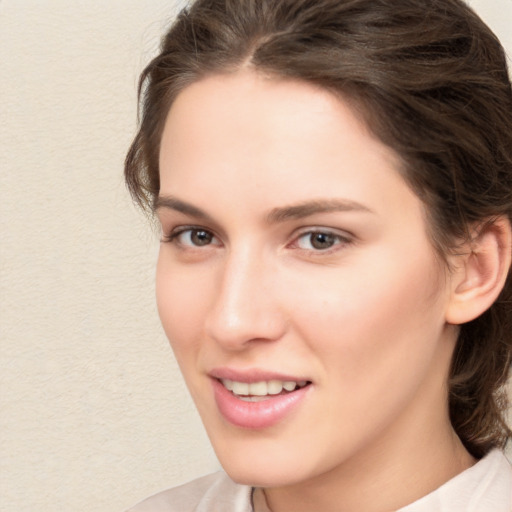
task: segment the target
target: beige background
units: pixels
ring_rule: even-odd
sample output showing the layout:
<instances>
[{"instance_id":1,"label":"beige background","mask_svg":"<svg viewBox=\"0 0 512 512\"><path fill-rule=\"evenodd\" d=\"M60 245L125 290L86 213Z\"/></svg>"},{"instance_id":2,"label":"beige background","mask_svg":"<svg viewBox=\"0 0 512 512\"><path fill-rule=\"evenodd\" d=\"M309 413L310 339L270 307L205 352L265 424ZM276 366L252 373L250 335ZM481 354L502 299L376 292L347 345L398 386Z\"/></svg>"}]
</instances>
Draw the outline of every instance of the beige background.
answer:
<instances>
[{"instance_id":1,"label":"beige background","mask_svg":"<svg viewBox=\"0 0 512 512\"><path fill-rule=\"evenodd\" d=\"M0 0L0 350L0 508L1 512L120 511L147 495L215 469L217 465L160 328L153 299L153 269L158 243L146 220L132 206L122 182L122 161L135 128L136 82L140 70L154 52L163 29L176 11L177 0ZM474 0L473 4L500 35L512 55L512 0Z\"/></svg>"}]
</instances>

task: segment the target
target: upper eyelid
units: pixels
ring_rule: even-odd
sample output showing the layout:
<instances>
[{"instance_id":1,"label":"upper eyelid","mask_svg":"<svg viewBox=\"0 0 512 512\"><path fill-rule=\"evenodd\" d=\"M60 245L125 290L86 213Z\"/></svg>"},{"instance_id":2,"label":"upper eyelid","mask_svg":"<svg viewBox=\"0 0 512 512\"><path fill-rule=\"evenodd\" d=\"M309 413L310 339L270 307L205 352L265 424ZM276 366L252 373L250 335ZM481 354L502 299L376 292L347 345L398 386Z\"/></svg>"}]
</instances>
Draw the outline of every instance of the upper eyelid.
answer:
<instances>
[{"instance_id":1,"label":"upper eyelid","mask_svg":"<svg viewBox=\"0 0 512 512\"><path fill-rule=\"evenodd\" d=\"M344 230L333 229L333 228L312 227L305 229L293 236L292 241L287 244L287 247L291 247L308 254L314 255L316 257L327 256L341 250L344 246L353 245L355 242L355 236ZM305 236L316 233L321 233L331 235L339 239L338 241L330 247L325 249L304 249L298 246L299 244L299 240Z\"/></svg>"},{"instance_id":2,"label":"upper eyelid","mask_svg":"<svg viewBox=\"0 0 512 512\"><path fill-rule=\"evenodd\" d=\"M170 237L179 236L179 235L188 231L205 231L211 234L214 238L219 238L215 231L206 227L197 225L181 225L173 228L164 236Z\"/></svg>"},{"instance_id":3,"label":"upper eyelid","mask_svg":"<svg viewBox=\"0 0 512 512\"><path fill-rule=\"evenodd\" d=\"M307 227L301 228L294 233L293 238L294 240L302 236L313 233L324 233L332 235L351 240L356 236L349 231L343 229L326 227L318 226L309 226Z\"/></svg>"},{"instance_id":4,"label":"upper eyelid","mask_svg":"<svg viewBox=\"0 0 512 512\"><path fill-rule=\"evenodd\" d=\"M348 242L352 242L355 238L353 234L346 230L336 228L314 225L316 226L304 226L295 230L290 236L286 246L290 246L297 242L298 239L309 234L318 233L325 233L339 238ZM203 225L191 224L185 224L181 225L178 225L166 231L162 224L162 240L171 241L180 235L190 230L203 230L211 233L214 238L221 241L222 245L224 245L223 239L215 230Z\"/></svg>"},{"instance_id":5,"label":"upper eyelid","mask_svg":"<svg viewBox=\"0 0 512 512\"><path fill-rule=\"evenodd\" d=\"M213 219L205 218L201 216L197 216L191 213L184 212L170 208L161 207L156 209L156 217L163 231L171 232L180 227L202 229L211 232L217 236L221 236L224 237L224 232L221 227Z\"/></svg>"},{"instance_id":6,"label":"upper eyelid","mask_svg":"<svg viewBox=\"0 0 512 512\"><path fill-rule=\"evenodd\" d=\"M208 231L213 234L216 238L225 239L226 235L220 226L210 224L202 220L193 218L187 215L184 216L188 218L183 219L183 214L178 213L179 217L166 216L164 212L162 216L158 215L157 216L163 235L167 237L178 231L183 231L187 229L195 229Z\"/></svg>"}]
</instances>

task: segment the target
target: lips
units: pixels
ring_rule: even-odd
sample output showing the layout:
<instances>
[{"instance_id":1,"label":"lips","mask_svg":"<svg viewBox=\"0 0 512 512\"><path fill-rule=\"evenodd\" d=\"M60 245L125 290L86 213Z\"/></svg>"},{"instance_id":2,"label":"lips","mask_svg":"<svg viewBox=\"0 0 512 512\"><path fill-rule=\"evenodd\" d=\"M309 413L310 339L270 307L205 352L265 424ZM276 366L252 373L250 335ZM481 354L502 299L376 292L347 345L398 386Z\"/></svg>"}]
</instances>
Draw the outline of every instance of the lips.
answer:
<instances>
[{"instance_id":1,"label":"lips","mask_svg":"<svg viewBox=\"0 0 512 512\"><path fill-rule=\"evenodd\" d=\"M303 379L257 371L241 372L226 369L211 371L213 391L216 403L221 415L229 422L238 427L250 429L260 429L270 427L286 419L293 411L306 397L311 387L311 382Z\"/></svg>"},{"instance_id":2,"label":"lips","mask_svg":"<svg viewBox=\"0 0 512 512\"><path fill-rule=\"evenodd\" d=\"M262 381L250 383L246 382L235 381L228 379L221 379L221 382L228 391L232 391L233 394L243 400L251 401L255 401L280 394L284 392L292 392L307 385L307 381L303 380L299 381L283 381L274 379L267 381Z\"/></svg>"}]
</instances>

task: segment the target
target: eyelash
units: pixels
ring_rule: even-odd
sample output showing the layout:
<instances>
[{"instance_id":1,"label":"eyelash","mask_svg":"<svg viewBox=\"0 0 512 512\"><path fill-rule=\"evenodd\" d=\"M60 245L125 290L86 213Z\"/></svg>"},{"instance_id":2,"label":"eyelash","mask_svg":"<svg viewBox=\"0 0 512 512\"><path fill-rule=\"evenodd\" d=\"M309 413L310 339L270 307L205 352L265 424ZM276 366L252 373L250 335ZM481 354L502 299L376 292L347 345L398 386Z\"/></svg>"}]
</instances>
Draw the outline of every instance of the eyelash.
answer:
<instances>
[{"instance_id":1,"label":"eyelash","mask_svg":"<svg viewBox=\"0 0 512 512\"><path fill-rule=\"evenodd\" d=\"M324 255L329 254L338 250L339 246L346 246L353 243L353 237L347 234L342 235L331 230L323 228L311 228L296 235L291 244L286 245L289 247L312 254ZM211 236L211 240L218 239L213 232L199 226L185 226L174 229L169 235L165 235L162 239L163 243L171 243L185 250L189 248L201 250L201 248L214 244L208 243L203 246L192 244L186 244L179 240L179 237L186 233L192 234L202 232ZM331 239L332 245L324 249L306 248L300 247L299 242L302 239L309 236L311 241L312 235L323 235Z\"/></svg>"},{"instance_id":2,"label":"eyelash","mask_svg":"<svg viewBox=\"0 0 512 512\"><path fill-rule=\"evenodd\" d=\"M327 229L311 229L301 233L295 237L291 245L297 247L297 249L320 255L325 255L337 251L342 246L348 246L353 240L347 235L343 235ZM333 243L329 247L321 249L312 247L313 248L306 248L300 247L299 242L302 239L309 237L309 245L312 245L312 238L316 235L321 235L327 237Z\"/></svg>"},{"instance_id":3,"label":"eyelash","mask_svg":"<svg viewBox=\"0 0 512 512\"><path fill-rule=\"evenodd\" d=\"M183 247L192 247L201 248L201 245L188 245L183 243L178 240L180 236L186 233L203 232L208 234L212 236L212 238L217 238L210 230L203 228L199 226L182 226L184 227L175 228L169 235L164 235L162 242L171 243Z\"/></svg>"}]
</instances>

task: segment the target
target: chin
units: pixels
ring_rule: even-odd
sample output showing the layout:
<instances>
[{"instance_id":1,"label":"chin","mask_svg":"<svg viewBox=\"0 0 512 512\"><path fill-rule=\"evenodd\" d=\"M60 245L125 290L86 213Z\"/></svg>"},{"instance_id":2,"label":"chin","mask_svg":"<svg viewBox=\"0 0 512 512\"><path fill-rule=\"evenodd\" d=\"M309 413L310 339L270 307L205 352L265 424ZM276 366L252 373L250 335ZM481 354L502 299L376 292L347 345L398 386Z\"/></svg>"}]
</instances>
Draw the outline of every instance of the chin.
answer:
<instances>
[{"instance_id":1,"label":"chin","mask_svg":"<svg viewBox=\"0 0 512 512\"><path fill-rule=\"evenodd\" d=\"M224 446L214 446L217 456L223 468L234 482L245 485L268 488L283 487L300 483L314 476L317 463L300 450L298 445L292 446L288 443L279 446L279 442L262 442L253 438L254 443L249 440L243 443L236 442L219 443Z\"/></svg>"},{"instance_id":2,"label":"chin","mask_svg":"<svg viewBox=\"0 0 512 512\"><path fill-rule=\"evenodd\" d=\"M256 467L248 461L237 463L223 464L223 468L232 480L239 484L255 487L272 488L289 486L305 480L305 475L301 475L296 473L290 468L279 466L267 467L275 461L270 460L264 467Z\"/></svg>"}]
</instances>

